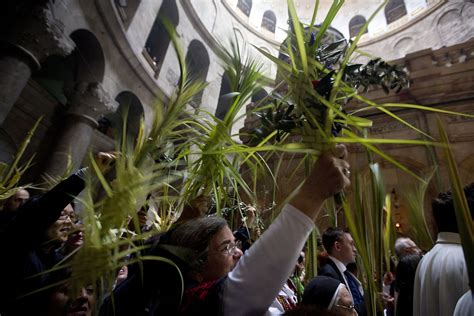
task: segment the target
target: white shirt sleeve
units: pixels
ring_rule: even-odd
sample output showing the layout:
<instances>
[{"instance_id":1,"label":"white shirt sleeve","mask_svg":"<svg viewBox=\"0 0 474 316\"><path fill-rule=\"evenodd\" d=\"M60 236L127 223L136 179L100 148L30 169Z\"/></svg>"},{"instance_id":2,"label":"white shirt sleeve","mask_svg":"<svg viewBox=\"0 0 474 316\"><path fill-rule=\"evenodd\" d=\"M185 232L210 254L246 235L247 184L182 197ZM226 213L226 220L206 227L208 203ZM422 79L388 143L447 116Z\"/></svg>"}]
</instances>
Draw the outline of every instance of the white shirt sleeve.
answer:
<instances>
[{"instance_id":1,"label":"white shirt sleeve","mask_svg":"<svg viewBox=\"0 0 474 316\"><path fill-rule=\"evenodd\" d=\"M240 259L236 267L229 273L224 285L223 294L223 307L224 315L263 315L271 304L295 267L297 259L309 235L315 226L311 219L291 205L287 204L276 219L264 233Z\"/></svg>"}]
</instances>

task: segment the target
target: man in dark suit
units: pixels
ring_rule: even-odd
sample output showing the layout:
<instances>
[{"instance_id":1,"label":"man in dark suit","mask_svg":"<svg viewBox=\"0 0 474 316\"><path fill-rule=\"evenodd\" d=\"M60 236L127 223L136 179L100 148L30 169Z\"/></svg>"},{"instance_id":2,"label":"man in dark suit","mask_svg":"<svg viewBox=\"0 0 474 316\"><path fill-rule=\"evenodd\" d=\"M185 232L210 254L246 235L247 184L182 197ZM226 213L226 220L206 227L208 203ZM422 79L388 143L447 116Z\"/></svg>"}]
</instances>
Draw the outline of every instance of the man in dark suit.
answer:
<instances>
[{"instance_id":1,"label":"man in dark suit","mask_svg":"<svg viewBox=\"0 0 474 316\"><path fill-rule=\"evenodd\" d=\"M338 280L345 285L352 295L356 311L357 311L358 315L366 315L366 310L364 302L363 291L360 286L360 283L355 276L348 271L346 267L349 263L355 262L356 250L353 239L349 232L347 232L339 228L328 228L324 233L322 237L323 244L328 254L328 261L320 267L318 275L321 275L331 277Z\"/></svg>"}]
</instances>

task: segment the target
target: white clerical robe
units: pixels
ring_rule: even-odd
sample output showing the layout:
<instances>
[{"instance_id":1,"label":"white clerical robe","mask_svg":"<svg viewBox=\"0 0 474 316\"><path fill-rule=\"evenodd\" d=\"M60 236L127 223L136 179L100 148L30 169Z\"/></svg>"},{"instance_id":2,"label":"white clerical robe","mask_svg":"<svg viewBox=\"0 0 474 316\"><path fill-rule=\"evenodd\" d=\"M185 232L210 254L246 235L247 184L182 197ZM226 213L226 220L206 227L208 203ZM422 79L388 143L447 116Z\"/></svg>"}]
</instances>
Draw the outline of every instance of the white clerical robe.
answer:
<instances>
[{"instance_id":1,"label":"white clerical robe","mask_svg":"<svg viewBox=\"0 0 474 316\"><path fill-rule=\"evenodd\" d=\"M459 234L444 232L439 232L436 244L423 258L418 266L416 273L414 287L414 297L413 316L452 316L458 299L469 289L468 284L468 274Z\"/></svg>"}]
</instances>

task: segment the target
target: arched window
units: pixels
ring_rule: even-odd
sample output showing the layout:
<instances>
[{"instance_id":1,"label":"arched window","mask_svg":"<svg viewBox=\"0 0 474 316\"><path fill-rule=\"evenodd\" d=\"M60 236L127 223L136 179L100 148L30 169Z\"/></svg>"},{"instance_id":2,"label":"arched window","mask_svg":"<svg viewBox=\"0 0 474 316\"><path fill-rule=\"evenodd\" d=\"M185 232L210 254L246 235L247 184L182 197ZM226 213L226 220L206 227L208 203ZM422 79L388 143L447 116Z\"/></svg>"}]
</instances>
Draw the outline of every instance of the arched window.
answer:
<instances>
[{"instance_id":1,"label":"arched window","mask_svg":"<svg viewBox=\"0 0 474 316\"><path fill-rule=\"evenodd\" d=\"M276 17L273 11L269 10L268 10L266 11L265 11L263 16L262 21L261 27L273 33L275 33L276 23Z\"/></svg>"},{"instance_id":2,"label":"arched window","mask_svg":"<svg viewBox=\"0 0 474 316\"><path fill-rule=\"evenodd\" d=\"M405 4L403 0L390 0L385 7L385 13L387 24L388 24L392 23L406 15L407 15L407 12Z\"/></svg>"},{"instance_id":3,"label":"arched window","mask_svg":"<svg viewBox=\"0 0 474 316\"><path fill-rule=\"evenodd\" d=\"M192 40L188 47L186 58L186 62L189 68L189 73L191 78L199 79L203 81L206 81L208 71L210 63L209 55L205 46L198 40ZM192 105L196 108L200 107L202 96L203 91L202 91L193 98Z\"/></svg>"},{"instance_id":4,"label":"arched window","mask_svg":"<svg viewBox=\"0 0 474 316\"><path fill-rule=\"evenodd\" d=\"M126 120L126 140L129 144L133 144L135 142L139 132L141 119L143 118L144 114L142 103L136 95L129 91L120 92L115 99L120 104L116 112L106 115L99 120L99 131L114 139L122 139L124 120Z\"/></svg>"},{"instance_id":5,"label":"arched window","mask_svg":"<svg viewBox=\"0 0 474 316\"><path fill-rule=\"evenodd\" d=\"M351 38L356 37L362 27L366 22L366 20L363 16L359 15L356 15L350 20L349 25L349 33ZM364 33L367 33L367 29L366 29Z\"/></svg>"},{"instance_id":6,"label":"arched window","mask_svg":"<svg viewBox=\"0 0 474 316\"><path fill-rule=\"evenodd\" d=\"M251 11L252 5L252 0L238 0L237 7L247 16L249 16Z\"/></svg>"},{"instance_id":7,"label":"arched window","mask_svg":"<svg viewBox=\"0 0 474 316\"><path fill-rule=\"evenodd\" d=\"M122 20L124 27L127 29L131 23L136 12L141 1L142 0L115 0L116 7Z\"/></svg>"},{"instance_id":8,"label":"arched window","mask_svg":"<svg viewBox=\"0 0 474 316\"><path fill-rule=\"evenodd\" d=\"M220 119L223 120L229 109L231 105L233 98L228 96L228 94L232 92L231 89L230 81L227 74L225 72L222 76L221 85L218 102L215 113L215 116Z\"/></svg>"},{"instance_id":9,"label":"arched window","mask_svg":"<svg viewBox=\"0 0 474 316\"><path fill-rule=\"evenodd\" d=\"M158 77L159 72L163 64L164 59L170 43L170 38L162 22L162 18L166 18L175 28L179 22L179 17L177 5L175 0L164 0L160 8L149 35L146 42L143 54L155 71L155 77Z\"/></svg>"},{"instance_id":10,"label":"arched window","mask_svg":"<svg viewBox=\"0 0 474 316\"><path fill-rule=\"evenodd\" d=\"M68 101L68 95L65 91L70 90L78 83L102 82L105 72L105 59L101 44L94 34L87 30L79 29L71 33L70 37L74 41L76 48L67 56L50 55L41 63L41 69L33 74L33 78L54 98L61 104L66 105Z\"/></svg>"}]
</instances>

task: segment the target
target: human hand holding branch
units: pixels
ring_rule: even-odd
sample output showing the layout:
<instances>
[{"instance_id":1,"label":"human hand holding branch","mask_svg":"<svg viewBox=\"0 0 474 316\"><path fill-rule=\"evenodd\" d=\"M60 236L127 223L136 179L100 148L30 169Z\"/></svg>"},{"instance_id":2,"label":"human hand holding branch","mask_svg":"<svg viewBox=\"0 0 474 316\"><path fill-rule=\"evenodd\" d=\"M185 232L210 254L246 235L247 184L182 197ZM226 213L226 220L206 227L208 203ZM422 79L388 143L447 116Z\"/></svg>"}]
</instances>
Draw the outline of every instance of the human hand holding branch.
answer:
<instances>
[{"instance_id":1,"label":"human hand holding branch","mask_svg":"<svg viewBox=\"0 0 474 316\"><path fill-rule=\"evenodd\" d=\"M342 191L350 185L350 180L349 163L345 160L347 156L347 150L345 146L341 144L321 155L315 164L311 172L298 192L290 203L314 221L317 217L325 200L330 197Z\"/></svg>"}]
</instances>

